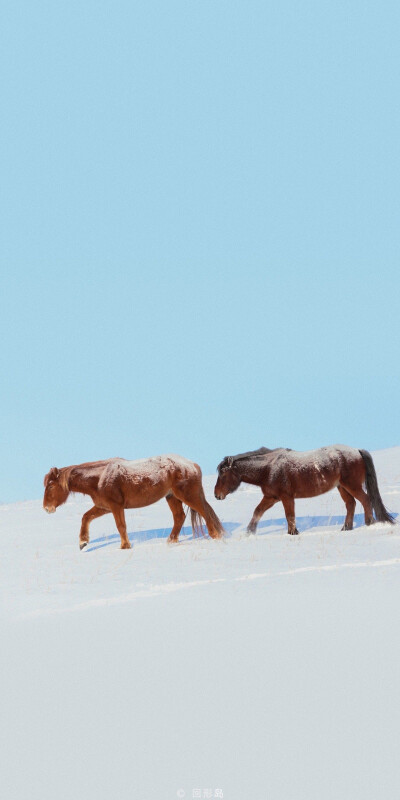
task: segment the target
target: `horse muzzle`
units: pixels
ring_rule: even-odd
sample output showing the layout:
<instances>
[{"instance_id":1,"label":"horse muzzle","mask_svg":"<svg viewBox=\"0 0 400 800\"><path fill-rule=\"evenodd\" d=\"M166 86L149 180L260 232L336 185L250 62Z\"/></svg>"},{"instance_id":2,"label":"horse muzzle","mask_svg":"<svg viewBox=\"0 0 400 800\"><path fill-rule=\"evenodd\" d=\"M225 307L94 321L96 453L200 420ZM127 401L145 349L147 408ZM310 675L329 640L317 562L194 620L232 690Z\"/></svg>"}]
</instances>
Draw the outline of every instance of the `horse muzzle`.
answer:
<instances>
[{"instance_id":1,"label":"horse muzzle","mask_svg":"<svg viewBox=\"0 0 400 800\"><path fill-rule=\"evenodd\" d=\"M56 509L56 507L54 506L44 506L45 511L50 514L55 513Z\"/></svg>"}]
</instances>

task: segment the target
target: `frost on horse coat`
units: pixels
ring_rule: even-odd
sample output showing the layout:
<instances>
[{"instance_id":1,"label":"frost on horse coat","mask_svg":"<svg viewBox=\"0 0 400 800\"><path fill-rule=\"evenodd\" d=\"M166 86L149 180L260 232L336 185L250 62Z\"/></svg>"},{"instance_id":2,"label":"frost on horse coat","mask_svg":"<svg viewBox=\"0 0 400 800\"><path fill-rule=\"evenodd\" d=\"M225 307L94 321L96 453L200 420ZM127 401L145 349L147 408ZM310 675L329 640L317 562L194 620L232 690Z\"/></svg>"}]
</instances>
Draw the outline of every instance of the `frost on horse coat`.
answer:
<instances>
[{"instance_id":1,"label":"frost on horse coat","mask_svg":"<svg viewBox=\"0 0 400 800\"><path fill-rule=\"evenodd\" d=\"M343 530L352 530L356 500L360 501L364 509L366 525L374 523L373 510L378 521L395 522L384 506L379 492L374 464L370 452L341 445L337 445L306 452L299 452L281 448L273 450L263 448L234 456L225 457L218 467L218 477L214 492L216 498L221 500L237 489L242 481L259 486L263 493L263 498L255 510L248 527L248 533L254 533L263 514L278 501L282 501L287 519L289 534L297 534L294 505L296 498L306 498L319 495L337 487L346 505L347 512Z\"/></svg>"},{"instance_id":2,"label":"frost on horse coat","mask_svg":"<svg viewBox=\"0 0 400 800\"><path fill-rule=\"evenodd\" d=\"M60 469L53 467L44 478L45 488L43 506L48 513L53 513L58 506L66 502L70 492L79 492L91 496L94 506L83 515L80 536L80 548L82 549L89 543L89 526L91 521L108 513L112 513L121 538L121 549L131 548L127 534L124 510L148 506L165 497L173 514L174 524L169 539L170 543L177 540L186 516L183 507L183 503L187 504L191 511L192 528L195 534L203 531L201 519L205 520L209 534L213 539L223 536L223 527L216 514L206 500L202 484L202 474L199 466L183 457L176 455L164 455L151 458L133 461L117 458L71 466Z\"/></svg>"}]
</instances>

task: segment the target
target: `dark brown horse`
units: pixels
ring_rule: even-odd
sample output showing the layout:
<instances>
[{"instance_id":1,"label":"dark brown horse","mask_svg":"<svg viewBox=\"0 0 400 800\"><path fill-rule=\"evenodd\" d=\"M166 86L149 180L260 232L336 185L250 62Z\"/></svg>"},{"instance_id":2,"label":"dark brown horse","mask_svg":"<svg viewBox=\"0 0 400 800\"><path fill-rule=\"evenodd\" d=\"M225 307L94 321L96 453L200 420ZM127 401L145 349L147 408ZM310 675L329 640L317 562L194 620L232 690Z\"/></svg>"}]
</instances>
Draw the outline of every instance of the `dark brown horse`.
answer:
<instances>
[{"instance_id":1,"label":"dark brown horse","mask_svg":"<svg viewBox=\"0 0 400 800\"><path fill-rule=\"evenodd\" d=\"M43 506L48 513L54 513L57 507L66 502L70 492L77 492L89 495L93 499L94 506L83 515L80 533L80 548L82 549L89 543L89 526L92 521L108 513L112 513L121 538L121 549L127 549L131 547L127 534L124 509L138 508L150 505L165 497L173 514L174 524L169 538L169 542L176 542L186 517L183 507L183 503L187 504L191 511L191 521L194 534L203 532L201 517L205 520L211 538L220 538L224 532L222 525L212 508L206 500L202 484L202 473L198 465L182 457L175 455L165 455L142 460L132 461L116 458L66 467L59 469L53 467L44 478L45 488Z\"/></svg>"},{"instance_id":2,"label":"dark brown horse","mask_svg":"<svg viewBox=\"0 0 400 800\"><path fill-rule=\"evenodd\" d=\"M271 450L262 447L258 450L224 458L218 467L218 477L214 492L216 498L221 500L237 489L242 481L260 486L264 496L255 510L248 527L248 533L254 533L261 516L278 501L282 501L288 525L288 534L298 534L295 519L295 499L317 496L337 487L346 506L347 512L342 530L352 530L356 500L360 501L364 509L366 526L374 523L373 510L377 521L395 523L393 518L384 506L379 492L374 464L370 452L340 445L336 445L306 452L298 452L282 448Z\"/></svg>"}]
</instances>

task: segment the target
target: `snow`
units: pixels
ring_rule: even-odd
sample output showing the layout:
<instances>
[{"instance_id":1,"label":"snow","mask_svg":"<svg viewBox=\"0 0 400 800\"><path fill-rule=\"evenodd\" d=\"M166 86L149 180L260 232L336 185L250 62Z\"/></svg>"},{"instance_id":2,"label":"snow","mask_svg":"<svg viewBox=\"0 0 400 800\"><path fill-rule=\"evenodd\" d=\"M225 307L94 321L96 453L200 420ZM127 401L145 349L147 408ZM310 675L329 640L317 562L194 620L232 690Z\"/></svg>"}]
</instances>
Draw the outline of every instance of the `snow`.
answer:
<instances>
[{"instance_id":1,"label":"snow","mask_svg":"<svg viewBox=\"0 0 400 800\"><path fill-rule=\"evenodd\" d=\"M264 514L257 536L245 537L244 530L260 497L260 490L246 485L220 503L213 498L215 475L204 478L207 499L232 532L224 541L192 538L188 527L179 545L165 545L173 520L166 501L126 514L134 549L122 552L112 516L92 522L90 547L80 553L78 545L80 518L92 501L76 494L52 516L45 515L40 500L0 506L0 549L2 612L2 732L0 773L3 796L9 800L70 800L159 800L222 796L228 800L334 800L398 796L400 789L400 769L397 750L400 721L399 667L400 525L377 524L367 529L362 523L351 532L340 532L345 507L337 491L295 504L301 536L288 537L280 503ZM400 446L373 454L383 501L390 510L400 514Z\"/></svg>"}]
</instances>

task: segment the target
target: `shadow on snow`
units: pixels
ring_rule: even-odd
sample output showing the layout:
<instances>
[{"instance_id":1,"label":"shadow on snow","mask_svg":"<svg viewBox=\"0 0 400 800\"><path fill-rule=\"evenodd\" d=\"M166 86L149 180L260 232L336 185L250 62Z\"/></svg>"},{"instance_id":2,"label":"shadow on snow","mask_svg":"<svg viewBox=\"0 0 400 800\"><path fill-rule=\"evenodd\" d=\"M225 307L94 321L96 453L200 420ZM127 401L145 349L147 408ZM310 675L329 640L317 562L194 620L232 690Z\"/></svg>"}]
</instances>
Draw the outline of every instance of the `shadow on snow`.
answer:
<instances>
[{"instance_id":1,"label":"shadow on snow","mask_svg":"<svg viewBox=\"0 0 400 800\"><path fill-rule=\"evenodd\" d=\"M329 516L305 516L296 518L297 527L300 532L317 527L323 527L343 525L344 521L344 515L333 515ZM129 539L132 544L158 539L165 539L170 535L171 528L159 528L128 533ZM109 546L120 539L118 532L113 534L107 535L92 540L89 545L84 551L86 553ZM268 528L278 529L282 528L286 529L287 522L285 517L282 517L259 522L257 530L257 535L265 535L272 532L264 529ZM185 536L185 541L189 541L194 538L191 526L184 526L181 531L181 535ZM224 527L229 535L240 526L240 523L230 522L224 522ZM364 513L354 514L354 522L356 527L360 527L364 525ZM397 512L392 516L397 517Z\"/></svg>"}]
</instances>

